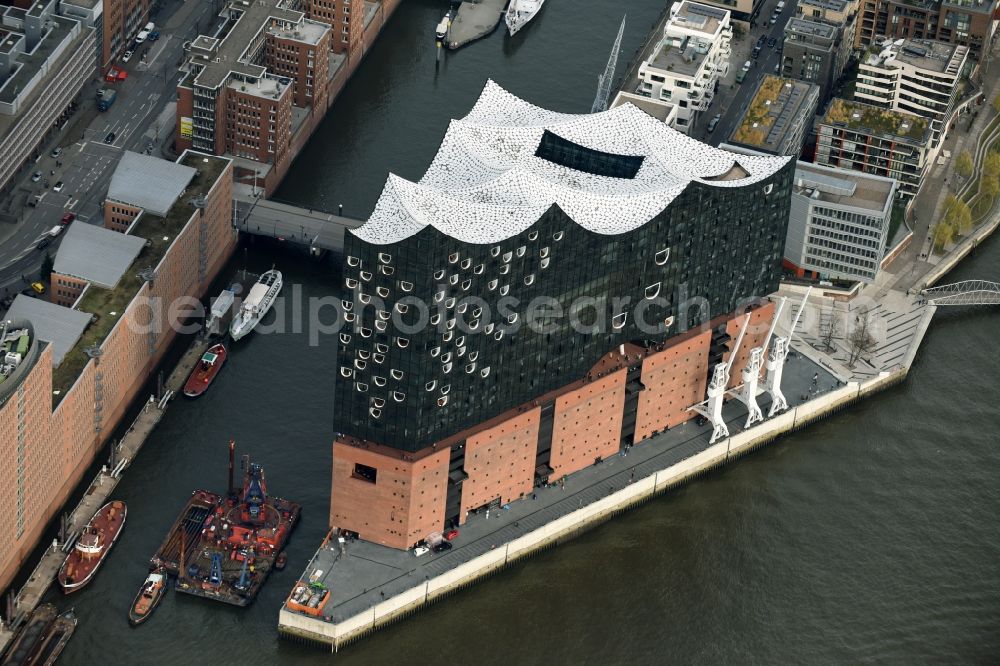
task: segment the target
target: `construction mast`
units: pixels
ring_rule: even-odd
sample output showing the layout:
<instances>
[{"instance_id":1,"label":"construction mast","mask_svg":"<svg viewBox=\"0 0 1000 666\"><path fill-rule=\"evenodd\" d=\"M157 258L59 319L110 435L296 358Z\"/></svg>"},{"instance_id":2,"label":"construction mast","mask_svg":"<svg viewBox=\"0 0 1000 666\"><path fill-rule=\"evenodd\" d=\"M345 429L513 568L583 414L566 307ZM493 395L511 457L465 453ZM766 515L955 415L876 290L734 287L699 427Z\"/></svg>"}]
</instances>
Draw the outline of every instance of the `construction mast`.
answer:
<instances>
[{"instance_id":1,"label":"construction mast","mask_svg":"<svg viewBox=\"0 0 1000 666\"><path fill-rule=\"evenodd\" d=\"M612 48L606 68L603 74L599 75L597 93L591 109L591 113L595 113L607 110L608 106L611 86L613 82L615 72L623 34L626 14L623 18L617 37Z\"/></svg>"}]
</instances>

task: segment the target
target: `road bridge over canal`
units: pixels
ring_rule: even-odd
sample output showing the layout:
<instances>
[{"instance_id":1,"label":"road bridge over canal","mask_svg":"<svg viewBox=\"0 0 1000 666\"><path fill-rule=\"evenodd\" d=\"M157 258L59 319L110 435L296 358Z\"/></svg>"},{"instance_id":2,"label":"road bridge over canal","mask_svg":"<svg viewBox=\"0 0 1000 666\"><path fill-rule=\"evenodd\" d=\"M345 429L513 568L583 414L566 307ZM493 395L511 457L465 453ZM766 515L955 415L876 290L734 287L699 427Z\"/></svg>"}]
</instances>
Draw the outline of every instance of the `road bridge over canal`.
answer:
<instances>
[{"instance_id":1,"label":"road bridge over canal","mask_svg":"<svg viewBox=\"0 0 1000 666\"><path fill-rule=\"evenodd\" d=\"M345 230L360 227L364 221L345 217L319 210L302 208L289 204L261 198L256 200L238 198L234 201L235 209L235 225L240 231L250 234L278 238L285 241L303 244L317 250L343 251Z\"/></svg>"}]
</instances>

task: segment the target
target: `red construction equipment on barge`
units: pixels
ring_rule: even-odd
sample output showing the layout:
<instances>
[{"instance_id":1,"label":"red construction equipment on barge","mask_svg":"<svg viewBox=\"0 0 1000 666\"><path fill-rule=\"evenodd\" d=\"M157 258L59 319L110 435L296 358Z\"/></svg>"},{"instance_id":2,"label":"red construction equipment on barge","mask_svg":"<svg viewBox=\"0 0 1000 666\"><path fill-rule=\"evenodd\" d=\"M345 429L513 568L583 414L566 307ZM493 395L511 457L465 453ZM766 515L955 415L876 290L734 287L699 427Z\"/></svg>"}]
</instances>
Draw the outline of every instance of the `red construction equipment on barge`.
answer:
<instances>
[{"instance_id":1,"label":"red construction equipment on barge","mask_svg":"<svg viewBox=\"0 0 1000 666\"><path fill-rule=\"evenodd\" d=\"M212 346L205 352L199 362L192 371L183 388L184 395L188 397L198 397L206 391L221 369L227 358L227 351L225 346L220 343Z\"/></svg>"},{"instance_id":2,"label":"red construction equipment on barge","mask_svg":"<svg viewBox=\"0 0 1000 666\"><path fill-rule=\"evenodd\" d=\"M230 441L229 493L225 496L202 490L194 492L151 563L153 568L160 567L177 576L175 590L240 606L249 605L255 598L285 545L299 518L301 506L297 503L268 495L263 467L243 456L243 487L236 491L233 484L235 443Z\"/></svg>"}]
</instances>

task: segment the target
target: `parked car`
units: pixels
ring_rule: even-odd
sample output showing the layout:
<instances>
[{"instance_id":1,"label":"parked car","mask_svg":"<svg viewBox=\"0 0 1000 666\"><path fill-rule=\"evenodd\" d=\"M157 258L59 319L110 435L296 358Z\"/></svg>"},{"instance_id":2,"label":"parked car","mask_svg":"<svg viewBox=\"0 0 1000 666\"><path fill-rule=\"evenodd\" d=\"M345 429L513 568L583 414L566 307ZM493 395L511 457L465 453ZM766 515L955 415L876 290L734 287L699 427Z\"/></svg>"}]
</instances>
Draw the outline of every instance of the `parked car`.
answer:
<instances>
[{"instance_id":1,"label":"parked car","mask_svg":"<svg viewBox=\"0 0 1000 666\"><path fill-rule=\"evenodd\" d=\"M756 46L757 48L761 48L764 44L767 36L761 35L757 41Z\"/></svg>"},{"instance_id":2,"label":"parked car","mask_svg":"<svg viewBox=\"0 0 1000 666\"><path fill-rule=\"evenodd\" d=\"M41 250L45 249L49 244L51 239L47 238L42 238L44 239L40 240L36 246L36 249Z\"/></svg>"},{"instance_id":3,"label":"parked car","mask_svg":"<svg viewBox=\"0 0 1000 666\"><path fill-rule=\"evenodd\" d=\"M74 221L76 216L75 213L67 212L62 215L60 222L62 225L66 225Z\"/></svg>"},{"instance_id":4,"label":"parked car","mask_svg":"<svg viewBox=\"0 0 1000 666\"><path fill-rule=\"evenodd\" d=\"M448 541L452 541L459 536L459 530L455 529L450 529L443 534L443 538Z\"/></svg>"},{"instance_id":5,"label":"parked car","mask_svg":"<svg viewBox=\"0 0 1000 666\"><path fill-rule=\"evenodd\" d=\"M32 182L37 182L41 180L42 176L42 172L38 171L36 171L32 176L31 178Z\"/></svg>"},{"instance_id":6,"label":"parked car","mask_svg":"<svg viewBox=\"0 0 1000 666\"><path fill-rule=\"evenodd\" d=\"M707 128L708 133L712 133L720 121L721 119L721 113L714 116L708 123Z\"/></svg>"},{"instance_id":7,"label":"parked car","mask_svg":"<svg viewBox=\"0 0 1000 666\"><path fill-rule=\"evenodd\" d=\"M771 37L771 38L767 40L767 46L770 48L774 48L776 44L776 39L775 37Z\"/></svg>"},{"instance_id":8,"label":"parked car","mask_svg":"<svg viewBox=\"0 0 1000 666\"><path fill-rule=\"evenodd\" d=\"M43 283L39 282L32 282L31 287L33 291L39 294L45 294L46 289Z\"/></svg>"},{"instance_id":9,"label":"parked car","mask_svg":"<svg viewBox=\"0 0 1000 666\"><path fill-rule=\"evenodd\" d=\"M64 184L62 181L58 181L54 187L53 186L53 191L57 193L61 192L64 186Z\"/></svg>"},{"instance_id":10,"label":"parked car","mask_svg":"<svg viewBox=\"0 0 1000 666\"><path fill-rule=\"evenodd\" d=\"M413 549L414 556L419 557L424 555L431 550L425 546L418 546Z\"/></svg>"},{"instance_id":11,"label":"parked car","mask_svg":"<svg viewBox=\"0 0 1000 666\"><path fill-rule=\"evenodd\" d=\"M108 144L112 144L116 138L116 134L114 132L110 132L104 139L104 143Z\"/></svg>"},{"instance_id":12,"label":"parked car","mask_svg":"<svg viewBox=\"0 0 1000 666\"><path fill-rule=\"evenodd\" d=\"M755 46L752 53L752 58L756 60L759 56L761 51L761 47L759 46Z\"/></svg>"},{"instance_id":13,"label":"parked car","mask_svg":"<svg viewBox=\"0 0 1000 666\"><path fill-rule=\"evenodd\" d=\"M159 31L154 30L149 32L149 34L147 38L148 41L152 42L156 41L159 37L160 35Z\"/></svg>"},{"instance_id":14,"label":"parked car","mask_svg":"<svg viewBox=\"0 0 1000 666\"><path fill-rule=\"evenodd\" d=\"M437 553L444 552L451 550L453 546L450 542L446 541L442 541L434 546L433 550Z\"/></svg>"},{"instance_id":15,"label":"parked car","mask_svg":"<svg viewBox=\"0 0 1000 666\"><path fill-rule=\"evenodd\" d=\"M131 50L126 50L121 59L121 62L125 63L129 62L129 61L133 55L134 52Z\"/></svg>"},{"instance_id":16,"label":"parked car","mask_svg":"<svg viewBox=\"0 0 1000 666\"><path fill-rule=\"evenodd\" d=\"M63 149L60 147L56 147L50 153L53 158L58 158L61 154Z\"/></svg>"}]
</instances>

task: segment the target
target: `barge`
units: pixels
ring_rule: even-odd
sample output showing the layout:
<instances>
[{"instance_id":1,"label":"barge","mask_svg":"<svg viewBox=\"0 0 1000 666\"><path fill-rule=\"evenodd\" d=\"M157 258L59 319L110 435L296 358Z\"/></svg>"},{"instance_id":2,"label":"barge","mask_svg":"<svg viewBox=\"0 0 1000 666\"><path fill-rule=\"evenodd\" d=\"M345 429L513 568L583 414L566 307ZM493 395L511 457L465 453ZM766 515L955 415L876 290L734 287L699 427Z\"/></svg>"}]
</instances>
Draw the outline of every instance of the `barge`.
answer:
<instances>
[{"instance_id":1,"label":"barge","mask_svg":"<svg viewBox=\"0 0 1000 666\"><path fill-rule=\"evenodd\" d=\"M243 487L237 491L233 485L235 443L230 441L229 492L223 495L204 490L194 491L151 562L151 569L161 568L176 577L175 590L185 593L239 606L246 606L253 602L271 571L276 568L276 560L286 544L300 516L301 505L279 497L268 495L263 467L243 456Z\"/></svg>"}]
</instances>

